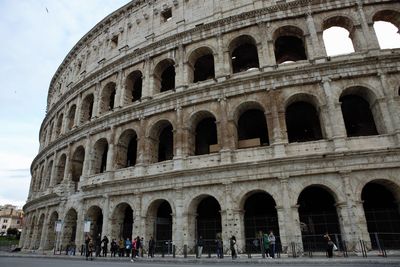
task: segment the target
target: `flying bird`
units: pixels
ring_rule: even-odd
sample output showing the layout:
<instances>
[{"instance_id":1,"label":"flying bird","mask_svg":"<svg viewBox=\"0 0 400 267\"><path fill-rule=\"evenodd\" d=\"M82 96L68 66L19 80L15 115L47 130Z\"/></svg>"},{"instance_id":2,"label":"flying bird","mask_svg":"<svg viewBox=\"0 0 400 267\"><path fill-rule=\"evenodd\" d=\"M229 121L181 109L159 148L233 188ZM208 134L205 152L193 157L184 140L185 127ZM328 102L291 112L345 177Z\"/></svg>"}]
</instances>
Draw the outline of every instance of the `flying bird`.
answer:
<instances>
[{"instance_id":1,"label":"flying bird","mask_svg":"<svg viewBox=\"0 0 400 267\"><path fill-rule=\"evenodd\" d=\"M48 9L46 8L48 7L45 8L47 13L49 13Z\"/></svg>"}]
</instances>

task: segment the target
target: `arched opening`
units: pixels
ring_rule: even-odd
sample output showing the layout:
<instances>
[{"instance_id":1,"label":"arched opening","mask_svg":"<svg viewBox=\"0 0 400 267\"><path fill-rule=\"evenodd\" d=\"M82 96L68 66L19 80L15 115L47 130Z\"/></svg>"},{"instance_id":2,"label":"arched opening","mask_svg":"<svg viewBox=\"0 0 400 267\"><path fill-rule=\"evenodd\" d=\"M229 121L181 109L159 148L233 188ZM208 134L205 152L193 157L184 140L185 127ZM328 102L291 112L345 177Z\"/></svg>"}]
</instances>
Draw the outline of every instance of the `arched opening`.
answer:
<instances>
[{"instance_id":1,"label":"arched opening","mask_svg":"<svg viewBox=\"0 0 400 267\"><path fill-rule=\"evenodd\" d=\"M354 29L352 21L345 17L340 16L336 17L330 18L323 22L323 37L324 43L326 50L327 56L336 56L336 55L353 53L355 51L354 46L353 35Z\"/></svg>"},{"instance_id":2,"label":"arched opening","mask_svg":"<svg viewBox=\"0 0 400 267\"><path fill-rule=\"evenodd\" d=\"M399 187L388 181L374 181L365 185L362 191L361 197L362 199L368 230L371 236L372 246L374 248L379 248L379 245L389 249L400 249L398 238L399 233L400 235L400 215L399 198L400 192Z\"/></svg>"},{"instance_id":3,"label":"arched opening","mask_svg":"<svg viewBox=\"0 0 400 267\"><path fill-rule=\"evenodd\" d=\"M64 177L65 168L66 162L66 155L64 154L62 154L60 158L56 167L56 175L54 183L56 185L61 183Z\"/></svg>"},{"instance_id":4,"label":"arched opening","mask_svg":"<svg viewBox=\"0 0 400 267\"><path fill-rule=\"evenodd\" d=\"M168 124L164 126L159 135L158 142L158 158L157 162L160 162L173 159L174 154L173 147L173 129L171 124Z\"/></svg>"},{"instance_id":5,"label":"arched opening","mask_svg":"<svg viewBox=\"0 0 400 267\"><path fill-rule=\"evenodd\" d=\"M126 130L121 136L117 145L117 158L116 167L117 169L129 167L133 166L136 164L137 154L137 136L135 131L133 130Z\"/></svg>"},{"instance_id":6,"label":"arched opening","mask_svg":"<svg viewBox=\"0 0 400 267\"><path fill-rule=\"evenodd\" d=\"M245 35L237 38L233 40L229 46L230 55L231 55L232 68L232 72L235 73L241 72L253 69L259 68L259 61L257 48L255 40L251 36Z\"/></svg>"},{"instance_id":7,"label":"arched opening","mask_svg":"<svg viewBox=\"0 0 400 267\"><path fill-rule=\"evenodd\" d=\"M266 233L268 234L271 230L277 238L279 235L279 227L275 201L270 194L263 192L253 192L247 196L244 205L244 222L246 245L246 252L260 253L262 244L261 241L262 235ZM279 244L279 238L277 241Z\"/></svg>"},{"instance_id":8,"label":"arched opening","mask_svg":"<svg viewBox=\"0 0 400 267\"><path fill-rule=\"evenodd\" d=\"M221 215L221 208L219 203L214 197L210 196L205 196L199 203L197 207L197 211L196 224L197 227L196 232L196 240L202 237L204 241L204 252L211 251L212 252L216 251L215 246L215 240L222 237L221 232L222 234Z\"/></svg>"},{"instance_id":9,"label":"arched opening","mask_svg":"<svg viewBox=\"0 0 400 267\"><path fill-rule=\"evenodd\" d=\"M126 95L125 93L126 98L124 102L126 104L127 104L140 100L142 96L142 81L143 83L142 73L139 71L135 71L131 73L127 76L126 83Z\"/></svg>"},{"instance_id":10,"label":"arched opening","mask_svg":"<svg viewBox=\"0 0 400 267\"><path fill-rule=\"evenodd\" d=\"M53 139L53 132L54 122L52 121L50 125L50 126L47 139L49 141L46 143L51 143Z\"/></svg>"},{"instance_id":11,"label":"arched opening","mask_svg":"<svg viewBox=\"0 0 400 267\"><path fill-rule=\"evenodd\" d=\"M102 138L95 143L94 148L93 168L92 173L95 174L102 173L106 171L107 163L108 147L108 143L106 139Z\"/></svg>"},{"instance_id":12,"label":"arched opening","mask_svg":"<svg viewBox=\"0 0 400 267\"><path fill-rule=\"evenodd\" d=\"M50 217L49 222L47 226L47 238L45 243L44 250L52 250L55 248L56 244L56 232L55 225L58 219L58 214L57 212L53 212Z\"/></svg>"},{"instance_id":13,"label":"arched opening","mask_svg":"<svg viewBox=\"0 0 400 267\"><path fill-rule=\"evenodd\" d=\"M306 60L307 58L304 41L304 35L302 30L296 27L292 26L284 26L277 30L274 34L274 48L276 63L280 64L288 62L293 62L301 60Z\"/></svg>"},{"instance_id":14,"label":"arched opening","mask_svg":"<svg viewBox=\"0 0 400 267\"><path fill-rule=\"evenodd\" d=\"M116 84L112 82L110 83L108 83L104 88L102 92L100 104L100 114L102 114L108 111L112 111L114 109L116 90Z\"/></svg>"},{"instance_id":15,"label":"arched opening","mask_svg":"<svg viewBox=\"0 0 400 267\"><path fill-rule=\"evenodd\" d=\"M42 214L39 219L38 224L36 226L36 231L37 231L35 243L33 249L35 249L35 250L40 248L40 244L42 236L42 232L45 218L45 216L46 215Z\"/></svg>"},{"instance_id":16,"label":"arched opening","mask_svg":"<svg viewBox=\"0 0 400 267\"><path fill-rule=\"evenodd\" d=\"M42 183L44 174L44 166L42 166L40 170L39 176L37 182L36 187L36 191L40 191L43 187Z\"/></svg>"},{"instance_id":17,"label":"arched opening","mask_svg":"<svg viewBox=\"0 0 400 267\"><path fill-rule=\"evenodd\" d=\"M214 117L209 117L203 119L197 124L195 132L195 155L209 154L209 153L213 152L217 152L215 148L212 145L218 144L217 138L217 134L216 121Z\"/></svg>"},{"instance_id":18,"label":"arched opening","mask_svg":"<svg viewBox=\"0 0 400 267\"><path fill-rule=\"evenodd\" d=\"M240 148L245 148L252 147L269 145L268 129L265 116L263 111L259 109L252 108L243 112L240 116L238 120L238 141L239 139L238 146Z\"/></svg>"},{"instance_id":19,"label":"arched opening","mask_svg":"<svg viewBox=\"0 0 400 267\"><path fill-rule=\"evenodd\" d=\"M60 114L57 120L55 132L55 136L56 138L60 136L62 129L63 118L64 118L63 114Z\"/></svg>"},{"instance_id":20,"label":"arched opening","mask_svg":"<svg viewBox=\"0 0 400 267\"><path fill-rule=\"evenodd\" d=\"M383 10L376 13L373 18L374 24L374 29L381 49L391 49L400 48L400 13L396 11L390 10Z\"/></svg>"},{"instance_id":21,"label":"arched opening","mask_svg":"<svg viewBox=\"0 0 400 267\"><path fill-rule=\"evenodd\" d=\"M176 89L175 88L175 72L174 61L170 59L165 59L159 63L155 69L154 77L155 79L155 87L159 92L163 92Z\"/></svg>"},{"instance_id":22,"label":"arched opening","mask_svg":"<svg viewBox=\"0 0 400 267\"><path fill-rule=\"evenodd\" d=\"M369 103L363 98L357 95L349 94L340 97L341 106L342 112L347 134L348 137L350 137L376 135L378 134L373 115L371 111Z\"/></svg>"},{"instance_id":23,"label":"arched opening","mask_svg":"<svg viewBox=\"0 0 400 267\"><path fill-rule=\"evenodd\" d=\"M318 112L312 104L303 101L299 101L293 103L288 106L286 110L285 117L287 129L288 138L289 142L304 142L317 140L322 139L322 135Z\"/></svg>"},{"instance_id":24,"label":"arched opening","mask_svg":"<svg viewBox=\"0 0 400 267\"><path fill-rule=\"evenodd\" d=\"M118 204L114 211L112 218L112 228L111 230L112 238L119 238L123 240L125 240L128 238L132 239L132 234L134 221L133 216L133 211L130 205L126 203L120 203L122 204Z\"/></svg>"},{"instance_id":25,"label":"arched opening","mask_svg":"<svg viewBox=\"0 0 400 267\"><path fill-rule=\"evenodd\" d=\"M215 77L214 62L214 58L212 54L207 54L209 55L204 55L198 58L195 63L194 66L194 77L193 82L195 83L200 81L204 81L209 79L213 79Z\"/></svg>"},{"instance_id":26,"label":"arched opening","mask_svg":"<svg viewBox=\"0 0 400 267\"><path fill-rule=\"evenodd\" d=\"M72 182L74 182L75 191L77 191L78 187L78 182L80 181L80 177L82 176L83 167L85 156L85 151L83 147L81 146L79 146L75 151L72 157L71 166L71 174Z\"/></svg>"},{"instance_id":27,"label":"arched opening","mask_svg":"<svg viewBox=\"0 0 400 267\"><path fill-rule=\"evenodd\" d=\"M94 241L100 238L101 239L103 220L103 216L101 208L97 206L91 206L87 212L86 217L90 222L90 235Z\"/></svg>"},{"instance_id":28,"label":"arched opening","mask_svg":"<svg viewBox=\"0 0 400 267\"><path fill-rule=\"evenodd\" d=\"M80 123L83 123L91 120L93 114L93 110L94 98L93 94L90 94L86 96L82 102L81 113L81 118Z\"/></svg>"},{"instance_id":29,"label":"arched opening","mask_svg":"<svg viewBox=\"0 0 400 267\"><path fill-rule=\"evenodd\" d=\"M162 251L170 253L172 250L172 209L168 201L164 200L157 200L151 204L147 213L147 225L150 225L148 234L150 238L152 235L156 242L156 253L157 251L161 252Z\"/></svg>"},{"instance_id":30,"label":"arched opening","mask_svg":"<svg viewBox=\"0 0 400 267\"><path fill-rule=\"evenodd\" d=\"M71 244L75 244L76 233L77 225L77 213L75 209L69 209L67 213L64 220L63 227L62 241L61 244L63 248L65 248L69 245Z\"/></svg>"},{"instance_id":31,"label":"arched opening","mask_svg":"<svg viewBox=\"0 0 400 267\"><path fill-rule=\"evenodd\" d=\"M331 193L325 189L319 186L309 186L302 191L298 199L299 208L298 209L302 236L303 246L305 250L318 251L326 251L326 241L321 237L327 232L336 244L341 240L341 234L337 211L335 206L336 202Z\"/></svg>"},{"instance_id":32,"label":"arched opening","mask_svg":"<svg viewBox=\"0 0 400 267\"><path fill-rule=\"evenodd\" d=\"M76 105L73 105L69 110L67 118L67 129L70 130L72 129L74 125L76 109Z\"/></svg>"}]
</instances>

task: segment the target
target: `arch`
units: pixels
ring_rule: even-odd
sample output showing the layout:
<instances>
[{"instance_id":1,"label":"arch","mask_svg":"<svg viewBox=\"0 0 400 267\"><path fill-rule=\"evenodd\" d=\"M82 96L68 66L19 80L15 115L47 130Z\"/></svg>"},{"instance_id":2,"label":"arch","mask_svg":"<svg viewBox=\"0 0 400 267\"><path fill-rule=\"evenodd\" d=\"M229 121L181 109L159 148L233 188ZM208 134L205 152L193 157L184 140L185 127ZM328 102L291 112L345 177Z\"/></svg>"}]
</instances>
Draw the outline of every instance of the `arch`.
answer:
<instances>
[{"instance_id":1,"label":"arch","mask_svg":"<svg viewBox=\"0 0 400 267\"><path fill-rule=\"evenodd\" d=\"M259 252L260 250L261 239L263 234L273 231L276 236L279 236L279 230L278 217L276 207L276 203L273 197L269 194L263 190L254 190L247 193L241 200L240 205L242 210L244 210L244 226L246 245L246 252ZM255 242L256 239L259 242Z\"/></svg>"},{"instance_id":2,"label":"arch","mask_svg":"<svg viewBox=\"0 0 400 267\"><path fill-rule=\"evenodd\" d=\"M120 239L125 240L128 238L132 238L133 227L134 221L134 216L132 207L127 203L123 202L118 204L115 208L113 212L111 223L111 234L112 238L116 238Z\"/></svg>"},{"instance_id":3,"label":"arch","mask_svg":"<svg viewBox=\"0 0 400 267\"><path fill-rule=\"evenodd\" d=\"M273 33L274 47L275 56L277 64L294 61L305 60L307 59L306 48L305 49L304 35L303 30L295 26L287 25L288 26L283 26L279 28Z\"/></svg>"},{"instance_id":4,"label":"arch","mask_svg":"<svg viewBox=\"0 0 400 267\"><path fill-rule=\"evenodd\" d=\"M358 43L354 38L354 34L355 30L353 21L349 17L336 15L331 17L324 20L322 25L323 33L323 37L326 50L328 56L333 56L341 54L354 53L355 49L354 45ZM357 51L361 48L357 47Z\"/></svg>"},{"instance_id":5,"label":"arch","mask_svg":"<svg viewBox=\"0 0 400 267\"><path fill-rule=\"evenodd\" d=\"M307 101L303 101L293 101L286 107L285 118L286 124L289 143L294 142L304 142L318 140L323 139L322 134L321 125L318 112L314 105L311 104Z\"/></svg>"},{"instance_id":6,"label":"arch","mask_svg":"<svg viewBox=\"0 0 400 267\"><path fill-rule=\"evenodd\" d=\"M170 59L164 59L155 66L154 72L155 86L156 92L163 92L176 89L175 88L175 64L174 60Z\"/></svg>"},{"instance_id":7,"label":"arch","mask_svg":"<svg viewBox=\"0 0 400 267\"><path fill-rule=\"evenodd\" d=\"M125 97L124 104L127 105L131 103L136 101L140 101L142 96L142 90L143 76L141 71L137 70L135 70L128 75L126 79L125 86Z\"/></svg>"},{"instance_id":8,"label":"arch","mask_svg":"<svg viewBox=\"0 0 400 267\"><path fill-rule=\"evenodd\" d=\"M352 87L343 91L341 95L339 100L341 103L341 108L346 129L347 135L349 137L376 135L378 134L377 128L375 122L374 115L370 108L371 99L375 98L372 92L366 88L362 87Z\"/></svg>"},{"instance_id":9,"label":"arch","mask_svg":"<svg viewBox=\"0 0 400 267\"><path fill-rule=\"evenodd\" d=\"M54 125L54 121L51 121L49 130L48 134L47 141L48 144L52 142L53 138L53 131Z\"/></svg>"},{"instance_id":10,"label":"arch","mask_svg":"<svg viewBox=\"0 0 400 267\"><path fill-rule=\"evenodd\" d=\"M201 47L194 50L190 55L188 59L189 66L190 70L190 75L189 80L194 83L201 81L205 81L206 80L215 78L214 55L213 50L208 47Z\"/></svg>"},{"instance_id":11,"label":"arch","mask_svg":"<svg viewBox=\"0 0 400 267\"><path fill-rule=\"evenodd\" d=\"M64 154L63 153L60 157L58 162L56 166L56 175L54 179L54 184L56 185L61 183L64 177L66 162L66 155Z\"/></svg>"},{"instance_id":12,"label":"arch","mask_svg":"<svg viewBox=\"0 0 400 267\"><path fill-rule=\"evenodd\" d=\"M64 218L63 227L62 239L61 243L62 247L66 248L70 243L74 244L75 242L77 226L77 213L75 209L71 208L70 208L66 214Z\"/></svg>"},{"instance_id":13,"label":"arch","mask_svg":"<svg viewBox=\"0 0 400 267\"><path fill-rule=\"evenodd\" d=\"M214 116L211 112L207 111L198 111L190 117L190 121L192 132L189 143L191 148L192 152L196 155L208 154L213 152L217 152L218 148L214 145L218 144L216 120Z\"/></svg>"},{"instance_id":14,"label":"arch","mask_svg":"<svg viewBox=\"0 0 400 267\"><path fill-rule=\"evenodd\" d=\"M85 122L90 121L93 115L94 98L93 94L89 94L83 99L81 107L81 116L80 123L84 123Z\"/></svg>"},{"instance_id":15,"label":"arch","mask_svg":"<svg viewBox=\"0 0 400 267\"><path fill-rule=\"evenodd\" d=\"M33 243L33 237L35 226L36 217L34 216L32 217L31 218L30 225L28 232L29 230L28 235L28 239L26 243L25 244L25 248L28 248L29 249Z\"/></svg>"},{"instance_id":16,"label":"arch","mask_svg":"<svg viewBox=\"0 0 400 267\"><path fill-rule=\"evenodd\" d=\"M55 225L59 218L57 211L55 211L51 213L47 227L47 235L44 247L44 250L52 250L55 248L56 244L56 232Z\"/></svg>"},{"instance_id":17,"label":"arch","mask_svg":"<svg viewBox=\"0 0 400 267\"><path fill-rule=\"evenodd\" d=\"M221 207L218 200L214 197L208 194L201 194L192 200L189 206L189 211L196 211L189 219L189 228L188 226L189 236L194 236L196 241L201 235L202 239L203 237L205 253L210 249L213 253L215 250L215 240L222 237L221 211Z\"/></svg>"},{"instance_id":18,"label":"arch","mask_svg":"<svg viewBox=\"0 0 400 267\"><path fill-rule=\"evenodd\" d=\"M336 208L337 197L330 188L319 184L313 184L303 189L300 194L297 201L302 235L303 247L311 248L317 251L326 251L326 242L321 237L327 232L331 235L336 234L340 235L341 234L338 216Z\"/></svg>"},{"instance_id":19,"label":"arch","mask_svg":"<svg viewBox=\"0 0 400 267\"><path fill-rule=\"evenodd\" d=\"M256 41L252 36L248 35L241 35L232 40L229 45L230 57L231 59L232 73L236 73L245 71L256 68L259 68L259 60Z\"/></svg>"},{"instance_id":20,"label":"arch","mask_svg":"<svg viewBox=\"0 0 400 267\"><path fill-rule=\"evenodd\" d=\"M238 145L239 148L244 148L258 146L262 146L269 145L269 137L268 128L265 116L265 111L263 106L257 102L253 101L243 103L236 109L234 117L235 118L237 127Z\"/></svg>"},{"instance_id":21,"label":"arch","mask_svg":"<svg viewBox=\"0 0 400 267\"><path fill-rule=\"evenodd\" d=\"M168 201L164 199L157 199L150 204L147 211L146 220L146 225L148 225L147 231L148 231L146 235L148 238L153 237L156 242L156 249L164 247L166 243L172 241L172 232L173 220L172 216L173 210L172 212L172 207Z\"/></svg>"},{"instance_id":22,"label":"arch","mask_svg":"<svg viewBox=\"0 0 400 267\"><path fill-rule=\"evenodd\" d=\"M62 129L63 120L64 116L62 112L58 117L55 130L55 137L57 138L61 135Z\"/></svg>"},{"instance_id":23,"label":"arch","mask_svg":"<svg viewBox=\"0 0 400 267\"><path fill-rule=\"evenodd\" d=\"M368 231L371 234L377 233L379 239L380 245L382 245L386 248L398 248L397 239L393 235L393 233L400 233L400 209L399 205L400 201L400 186L388 180L378 179L369 182L363 187L361 195ZM376 242L376 238L371 238L373 248L379 248L379 246Z\"/></svg>"},{"instance_id":24,"label":"arch","mask_svg":"<svg viewBox=\"0 0 400 267\"><path fill-rule=\"evenodd\" d=\"M102 209L98 206L94 205L89 208L86 213L86 218L91 222L90 227L90 233L89 233L92 238L92 240L97 240L95 239L101 238L102 232L103 220L103 216Z\"/></svg>"},{"instance_id":25,"label":"arch","mask_svg":"<svg viewBox=\"0 0 400 267\"><path fill-rule=\"evenodd\" d=\"M121 135L119 139L116 148L117 146L116 168L119 169L133 166L136 164L137 156L137 140L138 138L136 133L133 129L129 129L124 131Z\"/></svg>"},{"instance_id":26,"label":"arch","mask_svg":"<svg viewBox=\"0 0 400 267\"><path fill-rule=\"evenodd\" d=\"M77 191L81 175L82 177L84 163L85 157L85 150L83 146L79 146L75 151L73 154L71 161L71 178L73 183L74 181L75 185L75 191Z\"/></svg>"},{"instance_id":27,"label":"arch","mask_svg":"<svg viewBox=\"0 0 400 267\"><path fill-rule=\"evenodd\" d=\"M39 173L39 178L36 185L36 191L40 191L41 190L43 186L42 186L44 171L44 166L42 166Z\"/></svg>"},{"instance_id":28,"label":"arch","mask_svg":"<svg viewBox=\"0 0 400 267\"><path fill-rule=\"evenodd\" d=\"M172 124L167 120L160 120L154 124L151 128L149 136L150 138L150 147L151 161L152 163L156 162L160 162L173 159L174 153L173 130Z\"/></svg>"},{"instance_id":29,"label":"arch","mask_svg":"<svg viewBox=\"0 0 400 267\"><path fill-rule=\"evenodd\" d=\"M96 142L93 148L93 161L92 172L93 174L97 174L105 172L107 167L108 147L108 142L106 138L102 138L97 141Z\"/></svg>"},{"instance_id":30,"label":"arch","mask_svg":"<svg viewBox=\"0 0 400 267\"><path fill-rule=\"evenodd\" d=\"M400 12L395 10L380 10L374 14L372 19L374 23L374 27L377 38L381 49L387 49L400 48L400 37L399 33L400 27Z\"/></svg>"},{"instance_id":31,"label":"arch","mask_svg":"<svg viewBox=\"0 0 400 267\"><path fill-rule=\"evenodd\" d=\"M75 117L76 109L76 105L72 105L69 110L68 112L67 119L66 123L67 127L68 130L72 130L73 127L75 123Z\"/></svg>"},{"instance_id":32,"label":"arch","mask_svg":"<svg viewBox=\"0 0 400 267\"><path fill-rule=\"evenodd\" d=\"M100 104L99 102L100 110L100 114L102 114L108 111L112 111L114 109L115 105L116 88L116 84L114 82L110 82L106 84L101 93Z\"/></svg>"}]
</instances>

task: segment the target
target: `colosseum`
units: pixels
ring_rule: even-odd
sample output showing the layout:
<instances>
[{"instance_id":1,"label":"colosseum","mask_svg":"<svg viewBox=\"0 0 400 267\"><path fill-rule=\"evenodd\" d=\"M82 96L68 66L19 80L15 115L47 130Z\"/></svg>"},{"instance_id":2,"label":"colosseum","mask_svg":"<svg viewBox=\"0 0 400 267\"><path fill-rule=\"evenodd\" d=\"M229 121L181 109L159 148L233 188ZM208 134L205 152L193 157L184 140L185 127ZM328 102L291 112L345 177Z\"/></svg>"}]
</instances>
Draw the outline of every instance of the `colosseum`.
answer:
<instances>
[{"instance_id":1,"label":"colosseum","mask_svg":"<svg viewBox=\"0 0 400 267\"><path fill-rule=\"evenodd\" d=\"M327 231L341 248L356 253L364 243L368 249L400 249L400 49L381 49L373 24L385 20L400 29L400 5L396 0L134 0L108 15L78 41L65 58L52 78L48 91L47 111L39 133L40 149L32 163L30 192L24 209L26 218L20 245L25 250L49 251L55 248L83 245L85 234L120 239L142 236L145 243L153 236L161 249L174 244L177 253L192 252L199 237L204 237L205 249L212 248L216 238L221 237L229 255L229 237L236 236L240 253L257 250L260 233L273 230L277 238L277 249L283 254L321 249L326 246L322 236ZM355 50L344 55L328 56L323 37L325 31L335 26L346 30Z\"/></svg>"}]
</instances>

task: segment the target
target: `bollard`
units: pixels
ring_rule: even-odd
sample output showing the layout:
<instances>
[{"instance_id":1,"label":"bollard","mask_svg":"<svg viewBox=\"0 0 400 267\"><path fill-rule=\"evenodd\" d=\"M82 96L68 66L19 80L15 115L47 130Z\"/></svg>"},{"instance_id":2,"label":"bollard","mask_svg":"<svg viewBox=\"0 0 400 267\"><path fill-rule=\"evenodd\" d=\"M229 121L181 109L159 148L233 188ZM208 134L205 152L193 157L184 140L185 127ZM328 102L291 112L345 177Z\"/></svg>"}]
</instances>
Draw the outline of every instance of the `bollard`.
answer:
<instances>
[{"instance_id":1,"label":"bollard","mask_svg":"<svg viewBox=\"0 0 400 267\"><path fill-rule=\"evenodd\" d=\"M248 257L249 259L252 258L251 253L249 250L247 254L248 254Z\"/></svg>"},{"instance_id":2,"label":"bollard","mask_svg":"<svg viewBox=\"0 0 400 267\"><path fill-rule=\"evenodd\" d=\"M208 258L211 258L211 250L208 250Z\"/></svg>"},{"instance_id":3,"label":"bollard","mask_svg":"<svg viewBox=\"0 0 400 267\"><path fill-rule=\"evenodd\" d=\"M165 248L163 244L161 247L162 254L162 258L166 257L165 256Z\"/></svg>"},{"instance_id":4,"label":"bollard","mask_svg":"<svg viewBox=\"0 0 400 267\"><path fill-rule=\"evenodd\" d=\"M183 252L184 254L184 258L187 258L187 246L185 243Z\"/></svg>"},{"instance_id":5,"label":"bollard","mask_svg":"<svg viewBox=\"0 0 400 267\"><path fill-rule=\"evenodd\" d=\"M176 247L174 244L172 248L173 258L177 257L176 256Z\"/></svg>"}]
</instances>

